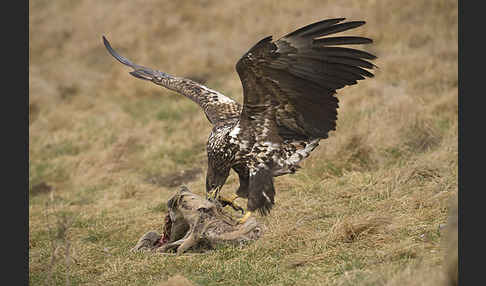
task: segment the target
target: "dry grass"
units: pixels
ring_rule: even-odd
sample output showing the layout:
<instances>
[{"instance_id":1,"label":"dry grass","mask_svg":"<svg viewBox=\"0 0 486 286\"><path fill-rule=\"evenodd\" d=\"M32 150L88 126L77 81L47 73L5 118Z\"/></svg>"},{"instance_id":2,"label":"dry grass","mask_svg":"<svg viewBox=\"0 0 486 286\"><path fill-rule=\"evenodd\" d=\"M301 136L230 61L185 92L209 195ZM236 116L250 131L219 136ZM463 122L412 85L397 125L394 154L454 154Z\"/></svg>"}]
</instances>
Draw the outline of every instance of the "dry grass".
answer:
<instances>
[{"instance_id":1,"label":"dry grass","mask_svg":"<svg viewBox=\"0 0 486 286\"><path fill-rule=\"evenodd\" d=\"M29 18L29 278L31 285L55 284L114 285L436 285L451 264L443 259L441 227L447 220L450 199L457 196L457 108L457 1L417 1L413 2L361 0L329 1L99 1L87 0L75 2L31 0ZM195 78L241 102L242 89L234 65L241 55L258 40L268 35L280 36L300 26L328 17L346 17L352 20L366 20L368 24L352 33L374 39L375 43L365 49L378 55L376 77L341 90L337 130L314 151L297 174L278 178L276 204L271 216L259 219L269 227L262 239L243 249L227 247L202 255L181 257L134 254L128 251L147 230L162 230L165 200L175 191L175 185L184 183L195 192L203 195L206 169L205 144L211 127L197 106L181 96L131 77L125 68L110 57L102 44L101 35L106 35L116 49L139 64L150 66L175 75ZM238 177L232 174L223 190L230 192L237 188Z\"/></svg>"},{"instance_id":2,"label":"dry grass","mask_svg":"<svg viewBox=\"0 0 486 286\"><path fill-rule=\"evenodd\" d=\"M170 278L166 281L158 285L161 286L193 286L194 284L192 283L186 278L180 275L176 275Z\"/></svg>"}]
</instances>

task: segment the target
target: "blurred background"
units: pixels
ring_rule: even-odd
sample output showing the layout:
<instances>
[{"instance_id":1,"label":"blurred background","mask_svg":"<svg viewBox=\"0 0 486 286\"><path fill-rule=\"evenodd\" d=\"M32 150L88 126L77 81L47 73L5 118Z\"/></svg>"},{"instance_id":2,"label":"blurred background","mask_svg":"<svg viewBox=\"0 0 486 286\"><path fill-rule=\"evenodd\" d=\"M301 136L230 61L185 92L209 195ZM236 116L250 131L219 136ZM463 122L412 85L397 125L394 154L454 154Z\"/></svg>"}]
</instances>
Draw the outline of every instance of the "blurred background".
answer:
<instances>
[{"instance_id":1,"label":"blurred background","mask_svg":"<svg viewBox=\"0 0 486 286\"><path fill-rule=\"evenodd\" d=\"M295 29L322 19L344 17L348 20L366 20L366 25L345 33L372 38L375 43L358 47L377 55L375 77L338 91L340 106L336 131L304 163L301 175L279 179L276 187L284 191L276 196L282 206L290 203L300 189L315 189L322 185L340 196L313 192L310 198L336 202L326 208L347 217L360 218L364 209L376 217L387 214L395 218L386 233L412 233L418 237L424 233L434 233L447 219L448 201L457 195L457 107L458 59L457 1L448 0L388 1L368 0L316 1L227 1L83 0L77 1L29 0L29 238L31 282L62 277L66 271L73 277L99 277L89 281L109 281L109 274L85 274L90 266L58 268L47 262L55 255L50 251L49 226L56 220L46 221L44 213L59 214L64 213L76 218L60 241L71 241L71 249L78 249L77 260L104 266L98 258L88 258L78 253L91 253L91 246L112 245L113 250L129 246L146 228L159 227L166 200L180 184L187 184L194 193L203 194L206 165L205 144L211 128L199 107L184 97L128 75L130 70L110 56L103 45L101 38L104 34L119 53L136 63L174 75L192 78L242 103L242 89L235 67L236 61L254 44L270 34L276 39ZM439 239L432 235L421 247L415 240L404 246L402 239L389 237L393 251L431 246L437 253L423 258L430 265L440 265L443 259L438 255ZM342 187L369 183L374 186L371 201L359 200L365 207L344 213L350 207L343 201L358 195L356 189ZM277 208L266 222L275 224L280 216L295 224L298 219ZM233 174L225 188L229 191L237 187L237 179ZM123 234L104 234L103 229L123 229ZM307 205L304 198L300 203L311 212L323 207ZM270 237L282 235L281 230L270 230ZM108 267L104 273L120 273ZM105 217L103 226L97 224L101 216ZM309 229L317 229L315 224L309 224Z\"/></svg>"}]
</instances>

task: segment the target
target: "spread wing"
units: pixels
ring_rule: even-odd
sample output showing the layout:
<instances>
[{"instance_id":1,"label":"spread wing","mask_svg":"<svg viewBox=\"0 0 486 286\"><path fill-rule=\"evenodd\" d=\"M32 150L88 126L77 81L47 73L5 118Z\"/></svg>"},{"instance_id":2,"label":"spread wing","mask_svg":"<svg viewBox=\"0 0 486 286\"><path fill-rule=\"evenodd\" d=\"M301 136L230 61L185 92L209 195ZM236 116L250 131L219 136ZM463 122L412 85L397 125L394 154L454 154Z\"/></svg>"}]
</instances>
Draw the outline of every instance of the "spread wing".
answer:
<instances>
[{"instance_id":1,"label":"spread wing","mask_svg":"<svg viewBox=\"0 0 486 286\"><path fill-rule=\"evenodd\" d=\"M129 73L134 77L150 81L157 84L179 93L189 98L198 104L203 110L209 121L213 124L222 121L239 117L241 112L241 105L235 101L214 90L210 89L205 86L185 78L175 77L163 72L135 64L126 58L118 54L111 46L107 39L103 35L103 41L106 48L113 57L123 64L132 67L133 71Z\"/></svg>"},{"instance_id":2,"label":"spread wing","mask_svg":"<svg viewBox=\"0 0 486 286\"><path fill-rule=\"evenodd\" d=\"M334 95L338 89L355 84L360 80L374 75L365 69L371 69L376 66L366 60L372 60L377 57L367 52L341 46L343 45L366 44L372 43L371 39L360 37L343 36L339 37L324 37L364 25L365 21L353 21L340 23L344 18L325 20L308 25L290 33L273 42L271 36L263 39L250 49L236 64L236 69L242 82L244 93L243 109L241 114L239 138L249 140L252 136L256 142L262 140L278 144L285 140L305 140L311 138L327 138L329 130L335 130L337 117L338 100Z\"/></svg>"},{"instance_id":3,"label":"spread wing","mask_svg":"<svg viewBox=\"0 0 486 286\"><path fill-rule=\"evenodd\" d=\"M281 154L282 147L285 143L312 140L327 138L329 130L335 130L337 117L338 100L334 95L338 89L355 84L366 77L374 77L368 70L375 66L366 60L376 59L374 55L358 50L344 47L340 45L366 44L371 43L371 39L360 37L324 37L358 27L366 23L362 21L355 21L340 23L344 18L325 20L311 24L288 34L276 41L272 41L272 36L263 39L254 46L237 62L236 67L244 90L244 101L239 124L229 135L236 138L249 169L248 210L252 211L257 209L263 214L268 213L273 206L275 193L273 179L276 170L285 168L285 161Z\"/></svg>"}]
</instances>

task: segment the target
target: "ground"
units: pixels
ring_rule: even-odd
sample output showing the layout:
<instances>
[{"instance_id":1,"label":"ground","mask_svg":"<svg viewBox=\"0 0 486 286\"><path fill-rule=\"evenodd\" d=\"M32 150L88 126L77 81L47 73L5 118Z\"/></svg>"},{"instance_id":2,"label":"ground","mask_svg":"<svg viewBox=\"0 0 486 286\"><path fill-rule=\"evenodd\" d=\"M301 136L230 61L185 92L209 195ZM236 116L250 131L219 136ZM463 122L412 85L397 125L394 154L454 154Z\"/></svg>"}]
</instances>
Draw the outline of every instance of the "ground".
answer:
<instances>
[{"instance_id":1,"label":"ground","mask_svg":"<svg viewBox=\"0 0 486 286\"><path fill-rule=\"evenodd\" d=\"M47 284L54 285L230 285L437 285L443 274L448 255L442 248L443 233L451 203L457 195L458 150L458 58L457 1L444 0L394 1L356 0L334 1L103 1L85 0L76 2L31 0L29 5L29 281L31 285ZM205 145L211 126L198 106L182 96L130 76L129 69L115 61L103 47L101 36L105 35L117 51L138 63L175 75L204 81L207 86L242 102L242 87L234 67L237 60L257 41L271 34L277 38L299 27L322 19L344 17L350 20L366 20L366 25L355 30L353 34L374 39L374 43L363 48L377 55L375 77L338 91L340 105L336 130L304 162L298 173L276 178L276 204L270 216L257 218L269 228L262 239L244 248L226 247L200 255L176 257L129 253L141 235L150 230L162 231L167 199L184 183L195 193L204 194L207 163ZM233 173L222 190L228 194L234 192L239 184Z\"/></svg>"}]
</instances>

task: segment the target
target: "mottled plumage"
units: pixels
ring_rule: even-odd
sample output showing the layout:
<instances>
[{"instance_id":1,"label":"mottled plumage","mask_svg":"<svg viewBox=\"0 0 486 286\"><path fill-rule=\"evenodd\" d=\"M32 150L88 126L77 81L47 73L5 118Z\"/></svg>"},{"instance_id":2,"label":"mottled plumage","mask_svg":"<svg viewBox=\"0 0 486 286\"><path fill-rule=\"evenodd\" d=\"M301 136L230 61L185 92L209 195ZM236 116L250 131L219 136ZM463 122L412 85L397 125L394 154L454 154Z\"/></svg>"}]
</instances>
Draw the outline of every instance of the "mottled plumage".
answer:
<instances>
[{"instance_id":1,"label":"mottled plumage","mask_svg":"<svg viewBox=\"0 0 486 286\"><path fill-rule=\"evenodd\" d=\"M299 162L308 156L318 145L320 139L328 138L328 131L335 130L337 117L338 99L334 96L337 90L374 75L366 70L375 67L368 60L374 60L375 56L366 52L340 46L344 45L365 44L372 43L371 39L360 37L325 37L334 34L364 25L364 21L342 22L344 18L325 20L308 25L290 33L275 41L270 36L263 39L251 48L235 65L243 86L244 100L242 105L216 91L190 80L171 76L162 72L134 64L114 51L103 36L104 43L109 52L122 63L135 69L129 73L138 78L148 80L184 95L200 105L213 127L207 144L208 168L206 179L206 189L215 199L232 169L238 173L241 184L236 193L239 197L248 198L248 211L258 210L262 214L268 214L274 203L275 191L272 177L294 173L299 167Z\"/></svg>"}]
</instances>

